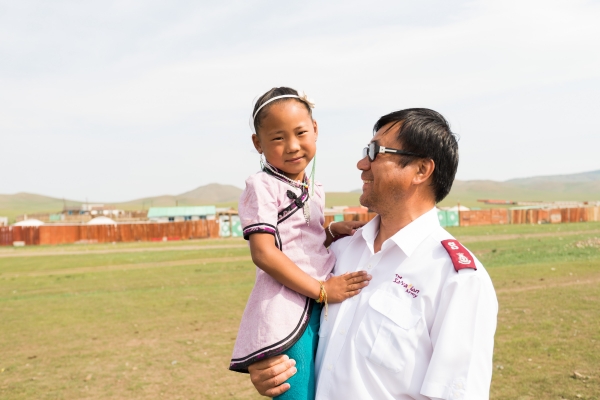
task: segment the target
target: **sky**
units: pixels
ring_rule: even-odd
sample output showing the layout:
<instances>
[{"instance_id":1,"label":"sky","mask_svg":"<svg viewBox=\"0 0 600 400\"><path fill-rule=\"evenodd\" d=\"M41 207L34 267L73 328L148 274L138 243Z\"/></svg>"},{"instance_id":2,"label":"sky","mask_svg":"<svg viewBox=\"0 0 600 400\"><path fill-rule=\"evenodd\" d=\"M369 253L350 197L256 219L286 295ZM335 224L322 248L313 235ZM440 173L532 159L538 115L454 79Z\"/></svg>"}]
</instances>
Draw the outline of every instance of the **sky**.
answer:
<instances>
[{"instance_id":1,"label":"sky","mask_svg":"<svg viewBox=\"0 0 600 400\"><path fill-rule=\"evenodd\" d=\"M435 1L252 1L0 1L0 194L28 192L76 200L119 201L164 194L177 194L214 182L242 187L247 176L259 169L259 158L250 141L249 117L255 98L274 86L288 86L305 91L316 104L314 115L320 128L316 175L327 191L350 191L362 186L356 165L363 147L370 141L374 121L388 112L411 107L427 107L443 113L459 137L460 161L457 180L487 179L498 180L541 175L566 174L600 169L600 118L600 2L575 0Z\"/></svg>"}]
</instances>

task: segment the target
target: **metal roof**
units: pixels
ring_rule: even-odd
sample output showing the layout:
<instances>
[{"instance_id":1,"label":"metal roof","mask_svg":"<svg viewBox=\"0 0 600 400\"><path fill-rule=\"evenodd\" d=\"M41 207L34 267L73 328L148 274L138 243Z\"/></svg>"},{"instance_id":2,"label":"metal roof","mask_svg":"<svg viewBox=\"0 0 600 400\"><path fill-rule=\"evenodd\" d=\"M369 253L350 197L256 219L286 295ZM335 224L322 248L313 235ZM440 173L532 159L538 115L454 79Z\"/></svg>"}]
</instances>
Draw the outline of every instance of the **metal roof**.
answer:
<instances>
[{"instance_id":1,"label":"metal roof","mask_svg":"<svg viewBox=\"0 0 600 400\"><path fill-rule=\"evenodd\" d=\"M216 215L216 206L192 206L190 207L153 207L149 209L148 214L148 218L171 217L180 217L199 216Z\"/></svg>"}]
</instances>

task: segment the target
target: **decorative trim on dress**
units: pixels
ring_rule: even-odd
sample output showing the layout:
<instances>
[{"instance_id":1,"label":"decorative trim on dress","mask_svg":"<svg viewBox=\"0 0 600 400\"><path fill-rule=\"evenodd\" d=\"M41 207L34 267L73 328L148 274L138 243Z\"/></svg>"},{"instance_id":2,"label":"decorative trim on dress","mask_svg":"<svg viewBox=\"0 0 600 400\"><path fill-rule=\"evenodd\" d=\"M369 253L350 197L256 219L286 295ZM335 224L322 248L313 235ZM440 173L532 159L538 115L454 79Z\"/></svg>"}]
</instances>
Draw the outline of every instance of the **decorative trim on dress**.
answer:
<instances>
[{"instance_id":1,"label":"decorative trim on dress","mask_svg":"<svg viewBox=\"0 0 600 400\"><path fill-rule=\"evenodd\" d=\"M282 251L282 242L277 227L267 223L257 223L246 226L243 230L243 236L245 240L249 240L249 235L256 233L265 233L272 234L275 238L275 244L278 249Z\"/></svg>"},{"instance_id":2,"label":"decorative trim on dress","mask_svg":"<svg viewBox=\"0 0 600 400\"><path fill-rule=\"evenodd\" d=\"M269 357L281 354L293 346L300 338L304 333L310 320L311 314L314 309L314 302L310 298L306 298L305 306L301 317L295 329L287 337L282 340L259 350L244 357L231 360L229 369L236 372L248 373L248 366L256 362Z\"/></svg>"}]
</instances>

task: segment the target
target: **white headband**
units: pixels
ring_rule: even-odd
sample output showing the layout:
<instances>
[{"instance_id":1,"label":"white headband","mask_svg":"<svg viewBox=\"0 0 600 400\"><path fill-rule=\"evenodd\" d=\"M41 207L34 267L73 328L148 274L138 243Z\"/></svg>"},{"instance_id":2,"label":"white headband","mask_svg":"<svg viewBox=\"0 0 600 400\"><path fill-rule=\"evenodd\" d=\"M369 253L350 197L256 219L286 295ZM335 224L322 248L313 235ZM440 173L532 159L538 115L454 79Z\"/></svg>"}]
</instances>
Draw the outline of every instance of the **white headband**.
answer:
<instances>
[{"instance_id":1,"label":"white headband","mask_svg":"<svg viewBox=\"0 0 600 400\"><path fill-rule=\"evenodd\" d=\"M272 102L284 98L296 98L307 104L311 109L314 108L314 103L307 97L305 93L302 93L302 95L296 95L290 94L277 96L270 99L261 105L251 117L249 123L251 129L253 133L256 133L254 127L254 120L257 115L263 107Z\"/></svg>"},{"instance_id":2,"label":"white headband","mask_svg":"<svg viewBox=\"0 0 600 400\"><path fill-rule=\"evenodd\" d=\"M290 95L281 95L270 99L261 105L253 115L252 118L254 120L256 116L262 108L271 102L283 98L296 98L301 99L300 96L296 95Z\"/></svg>"}]
</instances>

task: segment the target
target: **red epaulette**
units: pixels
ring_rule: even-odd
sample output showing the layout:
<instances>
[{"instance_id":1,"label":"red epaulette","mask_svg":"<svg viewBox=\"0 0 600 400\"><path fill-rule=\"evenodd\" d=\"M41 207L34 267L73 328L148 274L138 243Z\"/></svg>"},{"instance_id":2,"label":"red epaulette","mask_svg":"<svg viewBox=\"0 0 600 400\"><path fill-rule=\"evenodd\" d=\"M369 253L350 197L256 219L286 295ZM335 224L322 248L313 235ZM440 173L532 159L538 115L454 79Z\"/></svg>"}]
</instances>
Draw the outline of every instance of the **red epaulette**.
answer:
<instances>
[{"instance_id":1,"label":"red epaulette","mask_svg":"<svg viewBox=\"0 0 600 400\"><path fill-rule=\"evenodd\" d=\"M464 246L455 239L442 240L441 243L448 253L452 260L454 267L457 272L462 269L469 268L477 270L473 256L470 253Z\"/></svg>"}]
</instances>

